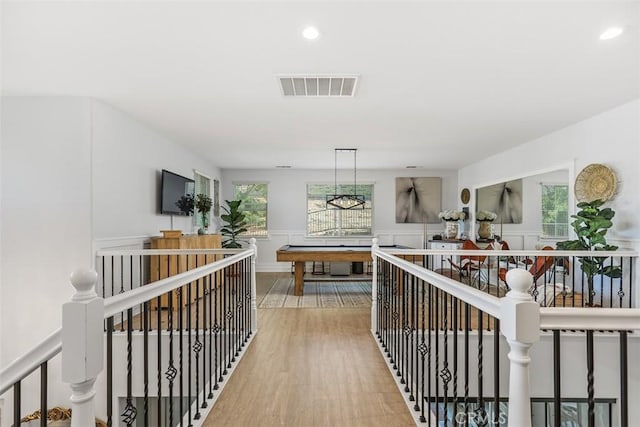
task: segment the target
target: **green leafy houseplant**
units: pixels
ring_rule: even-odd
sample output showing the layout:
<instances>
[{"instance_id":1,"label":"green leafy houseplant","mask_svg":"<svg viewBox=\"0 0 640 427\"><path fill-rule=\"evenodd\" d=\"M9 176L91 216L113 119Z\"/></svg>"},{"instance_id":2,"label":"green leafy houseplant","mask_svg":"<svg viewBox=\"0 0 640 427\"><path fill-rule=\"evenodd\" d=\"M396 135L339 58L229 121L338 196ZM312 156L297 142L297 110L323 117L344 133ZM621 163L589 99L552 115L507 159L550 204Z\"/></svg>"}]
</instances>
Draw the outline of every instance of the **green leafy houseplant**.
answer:
<instances>
[{"instance_id":1,"label":"green leafy houseplant","mask_svg":"<svg viewBox=\"0 0 640 427\"><path fill-rule=\"evenodd\" d=\"M600 208L604 204L603 200L597 199L589 202L581 202L576 205L580 210L574 215L570 216L575 219L571 224L578 239L558 242L557 249L564 250L605 251L617 251L618 246L607 244L605 236L613 224L611 220L615 216L615 212L609 208ZM588 305L593 306L594 286L594 279L598 274L613 278L620 278L622 274L621 267L612 265L604 265L608 257L587 256L579 258L582 270L587 280L589 294L588 299Z\"/></svg>"},{"instance_id":2,"label":"green leafy houseplant","mask_svg":"<svg viewBox=\"0 0 640 427\"><path fill-rule=\"evenodd\" d=\"M190 215L193 214L194 210L194 198L193 194L187 194L183 196L174 204L186 215Z\"/></svg>"},{"instance_id":3,"label":"green leafy houseplant","mask_svg":"<svg viewBox=\"0 0 640 427\"><path fill-rule=\"evenodd\" d=\"M222 247L227 248L242 248L241 244L242 240L238 239L239 235L247 231L246 227L247 223L245 219L246 215L240 211L241 200L225 200L226 206L221 206L225 213L221 215L221 218L224 223L220 231L224 238L222 242Z\"/></svg>"},{"instance_id":4,"label":"green leafy houseplant","mask_svg":"<svg viewBox=\"0 0 640 427\"><path fill-rule=\"evenodd\" d=\"M201 193L196 195L195 202L195 207L202 216L202 225L205 230L208 226L208 213L210 212L212 205L212 199L206 194Z\"/></svg>"}]
</instances>

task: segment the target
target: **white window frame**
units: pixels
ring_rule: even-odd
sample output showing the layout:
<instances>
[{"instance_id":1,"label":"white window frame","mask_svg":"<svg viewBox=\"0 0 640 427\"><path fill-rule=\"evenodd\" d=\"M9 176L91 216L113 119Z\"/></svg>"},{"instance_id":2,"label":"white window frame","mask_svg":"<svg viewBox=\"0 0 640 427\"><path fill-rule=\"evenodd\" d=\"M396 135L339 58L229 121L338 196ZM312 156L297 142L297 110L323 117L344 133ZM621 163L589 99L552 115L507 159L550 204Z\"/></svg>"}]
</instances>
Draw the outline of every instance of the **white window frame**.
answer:
<instances>
[{"instance_id":1,"label":"white window frame","mask_svg":"<svg viewBox=\"0 0 640 427\"><path fill-rule=\"evenodd\" d=\"M338 216L349 215L359 212L368 212L370 219L369 230L370 234L345 234L341 229L340 224L336 225L337 234L317 234L318 232L310 229L310 215L316 212L309 212L309 190L310 186L317 185L335 187L335 183L317 182L306 182L305 199L306 208L305 225L305 235L309 238L372 238L374 235L374 198L375 186L373 182L358 182L356 187L365 186L370 187L371 197L367 202L370 205L364 209L343 210L337 209L326 209L328 215ZM353 182L338 182L337 187L338 194L341 192L341 186L353 186ZM336 218L335 222L339 223L340 219ZM323 211L315 211L318 212L325 212Z\"/></svg>"}]
</instances>

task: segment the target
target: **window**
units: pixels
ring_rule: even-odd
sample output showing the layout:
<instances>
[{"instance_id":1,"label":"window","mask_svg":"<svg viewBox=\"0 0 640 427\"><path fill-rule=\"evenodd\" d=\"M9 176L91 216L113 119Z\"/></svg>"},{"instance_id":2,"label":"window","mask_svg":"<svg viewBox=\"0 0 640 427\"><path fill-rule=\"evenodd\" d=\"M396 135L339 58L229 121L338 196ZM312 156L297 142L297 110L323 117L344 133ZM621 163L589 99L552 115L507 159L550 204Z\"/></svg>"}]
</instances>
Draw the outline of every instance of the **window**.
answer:
<instances>
[{"instance_id":1,"label":"window","mask_svg":"<svg viewBox=\"0 0 640 427\"><path fill-rule=\"evenodd\" d=\"M353 185L338 185L337 193L356 194L364 196L365 203L363 208L346 210L327 208L325 196L336 193L335 184L307 184L307 236L372 236L372 204L373 184L358 184L355 193Z\"/></svg>"},{"instance_id":2,"label":"window","mask_svg":"<svg viewBox=\"0 0 640 427\"><path fill-rule=\"evenodd\" d=\"M244 184L234 184L234 200L242 200L240 208L246 216L247 227L248 231L242 235L247 236L267 236L268 232L267 227L267 199L268 192L266 183L248 183Z\"/></svg>"},{"instance_id":3,"label":"window","mask_svg":"<svg viewBox=\"0 0 640 427\"><path fill-rule=\"evenodd\" d=\"M541 184L542 190L541 194L542 218L542 231L543 237L557 238L556 237L564 238L568 237L569 222L568 211L568 185L564 184L545 184Z\"/></svg>"},{"instance_id":4,"label":"window","mask_svg":"<svg viewBox=\"0 0 640 427\"><path fill-rule=\"evenodd\" d=\"M195 195L200 194L204 194L210 197L210 179L208 176L204 175L197 171L194 171L195 191ZM195 224L196 228L204 228L205 224L203 224L203 217L196 211L194 212L195 220ZM210 213L209 213L206 220L207 224L206 225L207 227L211 222Z\"/></svg>"}]
</instances>

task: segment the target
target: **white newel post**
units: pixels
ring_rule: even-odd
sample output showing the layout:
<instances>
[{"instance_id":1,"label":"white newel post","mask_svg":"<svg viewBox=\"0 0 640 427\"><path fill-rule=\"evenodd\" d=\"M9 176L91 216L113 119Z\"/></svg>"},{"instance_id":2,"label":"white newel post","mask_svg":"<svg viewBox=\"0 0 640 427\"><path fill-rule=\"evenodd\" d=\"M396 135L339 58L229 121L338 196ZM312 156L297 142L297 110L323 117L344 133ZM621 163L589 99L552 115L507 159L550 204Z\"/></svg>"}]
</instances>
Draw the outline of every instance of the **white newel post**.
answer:
<instances>
[{"instance_id":1,"label":"white newel post","mask_svg":"<svg viewBox=\"0 0 640 427\"><path fill-rule=\"evenodd\" d=\"M62 380L70 385L72 391L71 400L72 418L71 427L86 427L95 425L95 414L94 401L95 393L94 384L103 367L103 333L104 301L95 294L95 286L98 276L94 270L82 269L72 273L70 280L76 291L71 301L63 305L62 322Z\"/></svg>"},{"instance_id":2,"label":"white newel post","mask_svg":"<svg viewBox=\"0 0 640 427\"><path fill-rule=\"evenodd\" d=\"M257 247L255 238L250 238L250 246L254 253L251 259L252 268L251 283L251 330L254 334L257 330L257 307L256 284L256 269Z\"/></svg>"},{"instance_id":3,"label":"white newel post","mask_svg":"<svg viewBox=\"0 0 640 427\"><path fill-rule=\"evenodd\" d=\"M377 281L378 277L377 272L377 257L373 254L379 247L377 238L373 238L372 241L372 292L371 325L371 330L374 335L377 331L378 327L377 322Z\"/></svg>"},{"instance_id":4,"label":"white newel post","mask_svg":"<svg viewBox=\"0 0 640 427\"><path fill-rule=\"evenodd\" d=\"M529 367L530 363L529 351L533 343L539 341L540 308L528 292L533 282L532 274L523 269L511 269L506 276L506 281L511 289L501 301L501 332L505 337L510 347L510 351L508 355L510 361L509 384L509 409L508 420L509 426L518 427L531 427Z\"/></svg>"}]
</instances>

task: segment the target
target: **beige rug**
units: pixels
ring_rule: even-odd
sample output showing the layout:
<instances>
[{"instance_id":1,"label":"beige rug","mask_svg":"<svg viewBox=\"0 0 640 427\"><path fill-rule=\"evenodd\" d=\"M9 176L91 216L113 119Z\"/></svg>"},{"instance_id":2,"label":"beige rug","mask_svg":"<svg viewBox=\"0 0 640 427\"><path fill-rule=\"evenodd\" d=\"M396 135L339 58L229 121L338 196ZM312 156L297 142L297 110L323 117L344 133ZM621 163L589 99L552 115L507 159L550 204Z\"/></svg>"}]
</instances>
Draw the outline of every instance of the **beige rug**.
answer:
<instances>
[{"instance_id":1,"label":"beige rug","mask_svg":"<svg viewBox=\"0 0 640 427\"><path fill-rule=\"evenodd\" d=\"M277 280L258 306L260 308L354 308L371 306L371 281L356 281L352 282L336 281L304 282L304 296L294 296L294 278L282 278Z\"/></svg>"}]
</instances>

